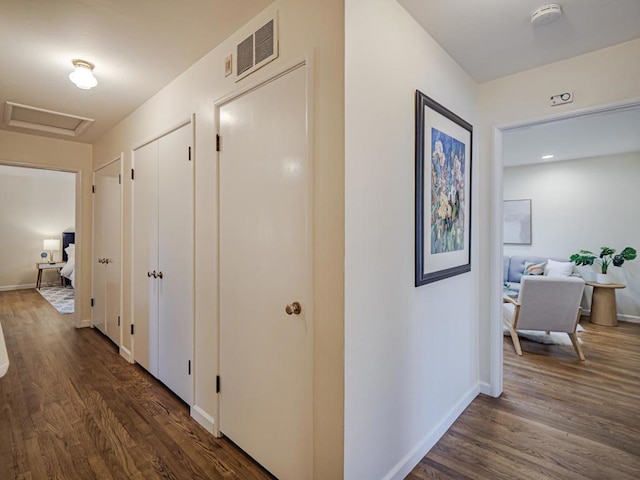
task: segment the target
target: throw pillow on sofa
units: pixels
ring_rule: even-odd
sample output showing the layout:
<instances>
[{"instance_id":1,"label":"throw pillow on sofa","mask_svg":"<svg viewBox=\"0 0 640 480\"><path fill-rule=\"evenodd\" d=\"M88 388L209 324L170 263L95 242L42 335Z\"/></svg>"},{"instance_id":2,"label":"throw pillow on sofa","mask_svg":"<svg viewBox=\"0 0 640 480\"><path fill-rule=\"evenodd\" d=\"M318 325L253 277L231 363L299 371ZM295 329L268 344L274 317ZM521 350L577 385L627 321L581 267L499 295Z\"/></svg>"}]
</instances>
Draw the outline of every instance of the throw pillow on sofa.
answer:
<instances>
[{"instance_id":1,"label":"throw pillow on sofa","mask_svg":"<svg viewBox=\"0 0 640 480\"><path fill-rule=\"evenodd\" d=\"M523 275L543 275L545 272L545 268L546 262L535 263L531 262L524 262L524 268Z\"/></svg>"},{"instance_id":2,"label":"throw pillow on sofa","mask_svg":"<svg viewBox=\"0 0 640 480\"><path fill-rule=\"evenodd\" d=\"M544 276L555 277L567 277L571 275L573 271L573 262L564 262L556 261L549 259L546 264L544 272Z\"/></svg>"}]
</instances>

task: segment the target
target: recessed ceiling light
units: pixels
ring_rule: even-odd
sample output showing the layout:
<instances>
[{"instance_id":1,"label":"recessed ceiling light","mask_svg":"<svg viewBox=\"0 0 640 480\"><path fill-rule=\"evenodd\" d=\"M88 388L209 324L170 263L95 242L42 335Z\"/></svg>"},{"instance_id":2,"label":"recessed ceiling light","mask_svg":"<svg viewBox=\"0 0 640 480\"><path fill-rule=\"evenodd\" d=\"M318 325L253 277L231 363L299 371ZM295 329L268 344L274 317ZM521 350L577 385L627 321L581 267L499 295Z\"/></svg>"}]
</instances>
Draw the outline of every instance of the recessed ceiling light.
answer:
<instances>
[{"instance_id":1,"label":"recessed ceiling light","mask_svg":"<svg viewBox=\"0 0 640 480\"><path fill-rule=\"evenodd\" d=\"M554 158L554 155L550 154L546 154L548 155L543 155L541 158L545 160Z\"/></svg>"},{"instance_id":2,"label":"recessed ceiling light","mask_svg":"<svg viewBox=\"0 0 640 480\"><path fill-rule=\"evenodd\" d=\"M74 59L72 62L75 68L73 72L69 74L69 78L79 89L90 89L96 86L98 82L96 78L93 74L94 65L90 62L78 59Z\"/></svg>"}]
</instances>

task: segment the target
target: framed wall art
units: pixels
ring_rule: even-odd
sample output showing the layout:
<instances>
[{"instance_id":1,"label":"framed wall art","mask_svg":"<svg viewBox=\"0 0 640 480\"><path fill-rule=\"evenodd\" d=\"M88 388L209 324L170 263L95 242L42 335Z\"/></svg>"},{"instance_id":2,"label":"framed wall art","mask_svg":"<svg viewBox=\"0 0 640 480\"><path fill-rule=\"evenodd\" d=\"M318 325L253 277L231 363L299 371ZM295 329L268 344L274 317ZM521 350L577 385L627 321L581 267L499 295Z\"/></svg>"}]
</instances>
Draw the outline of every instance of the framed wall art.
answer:
<instances>
[{"instance_id":1,"label":"framed wall art","mask_svg":"<svg viewBox=\"0 0 640 480\"><path fill-rule=\"evenodd\" d=\"M503 244L509 244L532 245L532 240L531 199L524 199L522 200L505 200L503 203Z\"/></svg>"},{"instance_id":2,"label":"framed wall art","mask_svg":"<svg viewBox=\"0 0 640 480\"><path fill-rule=\"evenodd\" d=\"M416 90L415 159L415 287L471 271L471 217L472 125L421 92Z\"/></svg>"}]
</instances>

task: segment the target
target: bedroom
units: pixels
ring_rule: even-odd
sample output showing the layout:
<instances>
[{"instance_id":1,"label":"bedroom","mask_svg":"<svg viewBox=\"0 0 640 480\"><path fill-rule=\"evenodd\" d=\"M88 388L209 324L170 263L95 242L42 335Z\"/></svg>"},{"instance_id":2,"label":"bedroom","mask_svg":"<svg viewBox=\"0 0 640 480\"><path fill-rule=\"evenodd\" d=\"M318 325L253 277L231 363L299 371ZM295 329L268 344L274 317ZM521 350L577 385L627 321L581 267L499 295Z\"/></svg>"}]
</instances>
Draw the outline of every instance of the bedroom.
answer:
<instances>
[{"instance_id":1,"label":"bedroom","mask_svg":"<svg viewBox=\"0 0 640 480\"><path fill-rule=\"evenodd\" d=\"M74 249L75 201L75 174L59 171L0 165L0 225L4 234L0 237L0 247L3 252L3 267L0 273L0 291L32 289L36 288L60 313L69 314L74 313L74 292L73 287L75 255Z\"/></svg>"}]
</instances>

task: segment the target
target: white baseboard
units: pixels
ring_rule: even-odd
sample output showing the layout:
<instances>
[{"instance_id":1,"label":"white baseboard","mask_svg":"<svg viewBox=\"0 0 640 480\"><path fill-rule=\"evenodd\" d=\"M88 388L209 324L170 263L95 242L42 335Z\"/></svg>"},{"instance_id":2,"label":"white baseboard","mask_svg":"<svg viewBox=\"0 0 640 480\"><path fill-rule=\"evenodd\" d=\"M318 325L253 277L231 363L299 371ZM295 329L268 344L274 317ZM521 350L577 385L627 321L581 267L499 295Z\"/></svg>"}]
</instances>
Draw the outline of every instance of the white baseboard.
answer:
<instances>
[{"instance_id":1,"label":"white baseboard","mask_svg":"<svg viewBox=\"0 0 640 480\"><path fill-rule=\"evenodd\" d=\"M120 346L119 352L122 357L130 363L134 363L134 360L131 351L126 348L127 347Z\"/></svg>"},{"instance_id":2,"label":"white baseboard","mask_svg":"<svg viewBox=\"0 0 640 480\"><path fill-rule=\"evenodd\" d=\"M479 387L479 393L496 398L496 397L493 392L492 386L488 383L486 382L480 382Z\"/></svg>"},{"instance_id":3,"label":"white baseboard","mask_svg":"<svg viewBox=\"0 0 640 480\"><path fill-rule=\"evenodd\" d=\"M214 432L214 419L202 409L196 405L191 407L190 412L191 417L195 420L204 428L209 432L213 434Z\"/></svg>"},{"instance_id":4,"label":"white baseboard","mask_svg":"<svg viewBox=\"0 0 640 480\"><path fill-rule=\"evenodd\" d=\"M77 328L87 328L92 326L92 323L90 317L89 319L85 319L81 320L79 326L78 324Z\"/></svg>"},{"instance_id":5,"label":"white baseboard","mask_svg":"<svg viewBox=\"0 0 640 480\"><path fill-rule=\"evenodd\" d=\"M477 384L464 395L439 424L431 430L423 440L383 477L384 480L401 480L405 478L438 441L447 431L464 410L476 397L480 393L481 385Z\"/></svg>"},{"instance_id":6,"label":"white baseboard","mask_svg":"<svg viewBox=\"0 0 640 480\"><path fill-rule=\"evenodd\" d=\"M0 286L0 291L12 291L17 290L34 289L36 286L36 284L27 284L25 285L18 285Z\"/></svg>"},{"instance_id":7,"label":"white baseboard","mask_svg":"<svg viewBox=\"0 0 640 480\"><path fill-rule=\"evenodd\" d=\"M617 319L620 321L628 322L633 323L640 323L640 316L636 316L617 313ZM582 314L582 316L590 317L590 310L588 309L583 309Z\"/></svg>"}]
</instances>

